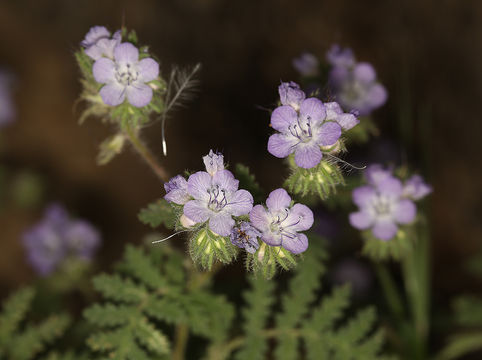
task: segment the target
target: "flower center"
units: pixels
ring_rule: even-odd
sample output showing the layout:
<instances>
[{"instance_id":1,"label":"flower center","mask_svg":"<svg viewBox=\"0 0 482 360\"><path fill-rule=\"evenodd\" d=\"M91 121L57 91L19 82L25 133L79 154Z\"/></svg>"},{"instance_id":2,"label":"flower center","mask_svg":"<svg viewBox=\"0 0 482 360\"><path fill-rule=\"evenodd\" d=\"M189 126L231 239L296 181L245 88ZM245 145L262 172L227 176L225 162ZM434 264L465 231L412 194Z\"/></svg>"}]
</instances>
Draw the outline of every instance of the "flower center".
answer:
<instances>
[{"instance_id":1,"label":"flower center","mask_svg":"<svg viewBox=\"0 0 482 360\"><path fill-rule=\"evenodd\" d=\"M137 80L139 76L139 72L137 68L137 67L132 64L128 63L124 63L126 64L117 64L115 70L115 77L118 82L125 86L129 86L130 85Z\"/></svg>"},{"instance_id":2,"label":"flower center","mask_svg":"<svg viewBox=\"0 0 482 360\"><path fill-rule=\"evenodd\" d=\"M207 191L210 196L208 203L208 208L213 211L218 212L222 210L228 203L227 199L226 198L226 193L224 189L220 189L219 185L216 185L207 190Z\"/></svg>"},{"instance_id":3,"label":"flower center","mask_svg":"<svg viewBox=\"0 0 482 360\"><path fill-rule=\"evenodd\" d=\"M311 120L311 116L307 115L306 118L302 119L301 116L298 116L297 121L297 123L289 126L288 129L293 136L297 138L302 142L306 143L310 141L311 140L313 135L312 133Z\"/></svg>"},{"instance_id":4,"label":"flower center","mask_svg":"<svg viewBox=\"0 0 482 360\"><path fill-rule=\"evenodd\" d=\"M389 201L389 199L382 197L378 197L374 204L373 204L376 214L380 216L383 215L387 215L391 213L391 201Z\"/></svg>"},{"instance_id":5,"label":"flower center","mask_svg":"<svg viewBox=\"0 0 482 360\"><path fill-rule=\"evenodd\" d=\"M289 228L296 225L300 222L302 218L301 216L295 221L288 223L286 221L290 214L289 210L285 207L284 211L280 211L277 215L272 217L272 220L270 226L270 230L271 232L281 236L281 237L285 236L291 239L296 238L296 231L291 231Z\"/></svg>"}]
</instances>

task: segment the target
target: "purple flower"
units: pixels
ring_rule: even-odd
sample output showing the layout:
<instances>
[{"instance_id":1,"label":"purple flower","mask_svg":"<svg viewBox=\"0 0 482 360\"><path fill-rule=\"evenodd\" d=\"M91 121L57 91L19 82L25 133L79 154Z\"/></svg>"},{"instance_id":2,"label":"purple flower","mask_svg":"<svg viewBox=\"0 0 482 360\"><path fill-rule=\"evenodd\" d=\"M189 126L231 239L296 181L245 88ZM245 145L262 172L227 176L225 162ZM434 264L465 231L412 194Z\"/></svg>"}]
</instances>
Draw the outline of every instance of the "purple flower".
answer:
<instances>
[{"instance_id":1,"label":"purple flower","mask_svg":"<svg viewBox=\"0 0 482 360\"><path fill-rule=\"evenodd\" d=\"M357 125L359 121L354 114L350 113L344 113L343 111L337 102L332 102L328 103L325 103L326 113L326 120L336 121L345 131L350 129Z\"/></svg>"},{"instance_id":2,"label":"purple flower","mask_svg":"<svg viewBox=\"0 0 482 360\"><path fill-rule=\"evenodd\" d=\"M335 44L327 51L326 56L327 61L333 66L350 67L355 64L355 58L353 52L350 48L342 48L337 44Z\"/></svg>"},{"instance_id":3,"label":"purple flower","mask_svg":"<svg viewBox=\"0 0 482 360\"><path fill-rule=\"evenodd\" d=\"M191 175L188 180L188 192L194 199L187 202L184 207L184 214L190 219L198 223L209 221L209 228L214 232L222 236L229 236L235 223L233 216L247 215L253 207L253 197L247 190L238 190L239 181L235 179L233 174L227 170L218 170L212 177L209 173L202 171L198 172Z\"/></svg>"},{"instance_id":4,"label":"purple flower","mask_svg":"<svg viewBox=\"0 0 482 360\"><path fill-rule=\"evenodd\" d=\"M145 58L139 61L139 52L137 48L130 43L123 43L115 47L114 52L114 61L107 58L101 58L96 61L93 66L93 73L94 77L97 82L107 84L100 89L100 94L105 104L113 106L117 106L124 101L126 96L130 104L136 107L142 107L147 105L151 101L153 93L152 88L145 83L149 82L157 78L159 73L159 64L151 58Z\"/></svg>"},{"instance_id":5,"label":"purple flower","mask_svg":"<svg viewBox=\"0 0 482 360\"><path fill-rule=\"evenodd\" d=\"M259 247L259 244L257 238L261 236L261 233L248 222L241 222L238 226L234 227L231 231L230 238L232 244L238 247L243 248L249 253L254 254Z\"/></svg>"},{"instance_id":6,"label":"purple flower","mask_svg":"<svg viewBox=\"0 0 482 360\"><path fill-rule=\"evenodd\" d=\"M220 153L214 153L211 149L209 153L209 154L203 157L203 161L205 165L206 170L212 177L217 171L221 170L225 170L224 163L224 158L222 154Z\"/></svg>"},{"instance_id":7,"label":"purple flower","mask_svg":"<svg viewBox=\"0 0 482 360\"><path fill-rule=\"evenodd\" d=\"M93 26L86 35L85 39L81 42L81 46L85 47L85 53L90 57L95 60L101 59L102 55L112 59L114 55L114 50L116 46L120 44L121 40L121 32L120 30L114 33L112 39L110 38L111 34L105 27L101 26Z\"/></svg>"},{"instance_id":8,"label":"purple flower","mask_svg":"<svg viewBox=\"0 0 482 360\"><path fill-rule=\"evenodd\" d=\"M309 77L310 76L317 76L319 72L319 62L316 56L310 53L305 52L298 57L293 60L293 65L296 70L303 76Z\"/></svg>"},{"instance_id":9,"label":"purple flower","mask_svg":"<svg viewBox=\"0 0 482 360\"><path fill-rule=\"evenodd\" d=\"M367 168L364 173L364 176L368 183L369 184L373 186L377 186L380 182L384 181L384 180L393 176L393 169L389 168L387 169L382 166L383 165L377 164L372 164L367 167Z\"/></svg>"},{"instance_id":10,"label":"purple flower","mask_svg":"<svg viewBox=\"0 0 482 360\"><path fill-rule=\"evenodd\" d=\"M185 178L180 175L177 175L169 180L169 182L165 183L164 186L166 193L164 197L168 202L172 202L176 204L183 205L191 199L191 198L187 191L188 183Z\"/></svg>"},{"instance_id":11,"label":"purple flower","mask_svg":"<svg viewBox=\"0 0 482 360\"><path fill-rule=\"evenodd\" d=\"M299 111L301 102L305 99L306 95L305 94L297 83L293 82L282 82L278 89L280 97L281 104L293 107L297 111Z\"/></svg>"},{"instance_id":12,"label":"purple flower","mask_svg":"<svg viewBox=\"0 0 482 360\"><path fill-rule=\"evenodd\" d=\"M311 168L316 166L321 160L323 155L320 146L326 146L335 145L341 134L341 126L337 123L333 121L326 121L326 111L325 107L321 101L315 98L309 98L301 101L299 113L293 107L284 105L279 107L274 110L271 116L271 126L279 132L270 136L268 143L268 152L279 158L284 158L295 152L295 162L299 167L306 168Z\"/></svg>"},{"instance_id":13,"label":"purple flower","mask_svg":"<svg viewBox=\"0 0 482 360\"><path fill-rule=\"evenodd\" d=\"M403 189L403 195L414 200L419 200L427 195L432 192L432 187L424 182L423 178L419 175L414 175L408 179L405 183Z\"/></svg>"},{"instance_id":14,"label":"purple flower","mask_svg":"<svg viewBox=\"0 0 482 360\"><path fill-rule=\"evenodd\" d=\"M10 124L15 118L15 109L12 97L12 90L13 76L6 71L0 69L0 127Z\"/></svg>"},{"instance_id":15,"label":"purple flower","mask_svg":"<svg viewBox=\"0 0 482 360\"><path fill-rule=\"evenodd\" d=\"M55 271L60 264L68 255L86 260L91 260L101 241L99 233L87 222L79 220L71 220L64 208L58 205L51 205L46 210L43 219L31 229L24 233L23 238L23 243L27 251L27 256L28 260L32 266L40 275L45 276Z\"/></svg>"},{"instance_id":16,"label":"purple flower","mask_svg":"<svg viewBox=\"0 0 482 360\"><path fill-rule=\"evenodd\" d=\"M329 77L329 82L335 94L337 100L342 107L351 111L356 111L361 115L367 115L377 108L383 105L387 98L387 93L384 87L376 81L376 73L372 65L365 63L358 63L352 67L348 67L340 65L334 66L331 71Z\"/></svg>"},{"instance_id":17,"label":"purple flower","mask_svg":"<svg viewBox=\"0 0 482 360\"><path fill-rule=\"evenodd\" d=\"M304 252L308 246L308 239L306 235L298 232L308 230L313 224L313 213L307 206L300 204L295 204L291 206L291 198L285 190L281 188L272 191L266 201L267 209L261 205L255 205L249 215L252 225L261 232L261 239L267 244L273 246L280 246L289 251L295 254Z\"/></svg>"},{"instance_id":18,"label":"purple flower","mask_svg":"<svg viewBox=\"0 0 482 360\"><path fill-rule=\"evenodd\" d=\"M356 228L362 230L371 229L374 236L382 240L389 240L393 238L397 232L398 228L398 224L406 224L410 223L415 219L416 213L416 206L412 201L403 197L403 188L400 180L391 176L377 182L376 186L368 185L355 188L352 194L354 203L359 207L359 211L349 215L350 224Z\"/></svg>"}]
</instances>

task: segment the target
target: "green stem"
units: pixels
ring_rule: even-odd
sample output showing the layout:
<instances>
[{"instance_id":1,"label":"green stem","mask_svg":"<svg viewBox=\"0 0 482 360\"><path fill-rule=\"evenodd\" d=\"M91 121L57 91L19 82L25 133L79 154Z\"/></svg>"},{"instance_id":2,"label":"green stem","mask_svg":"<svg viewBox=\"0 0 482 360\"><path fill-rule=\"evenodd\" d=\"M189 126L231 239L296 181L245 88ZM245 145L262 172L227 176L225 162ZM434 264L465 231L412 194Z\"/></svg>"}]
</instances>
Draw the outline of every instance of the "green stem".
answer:
<instances>
[{"instance_id":1,"label":"green stem","mask_svg":"<svg viewBox=\"0 0 482 360\"><path fill-rule=\"evenodd\" d=\"M150 167L159 179L166 183L169 179L169 176L167 172L158 162L154 156L151 152L145 145L138 136L137 132L129 126L125 126L124 132L128 139L136 150Z\"/></svg>"},{"instance_id":2,"label":"green stem","mask_svg":"<svg viewBox=\"0 0 482 360\"><path fill-rule=\"evenodd\" d=\"M374 263L375 271L384 294L387 303L393 315L399 322L404 320L404 308L399 291L398 292L397 287L385 264L379 263Z\"/></svg>"}]
</instances>

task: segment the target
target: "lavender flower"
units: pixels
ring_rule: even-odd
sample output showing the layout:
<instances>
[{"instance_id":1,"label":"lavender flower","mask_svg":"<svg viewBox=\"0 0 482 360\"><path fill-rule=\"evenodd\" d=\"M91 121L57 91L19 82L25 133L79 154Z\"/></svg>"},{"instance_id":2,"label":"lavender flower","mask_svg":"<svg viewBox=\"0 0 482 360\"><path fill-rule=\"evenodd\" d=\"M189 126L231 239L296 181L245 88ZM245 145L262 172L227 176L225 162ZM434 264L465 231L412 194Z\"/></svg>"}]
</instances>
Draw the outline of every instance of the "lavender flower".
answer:
<instances>
[{"instance_id":1,"label":"lavender flower","mask_svg":"<svg viewBox=\"0 0 482 360\"><path fill-rule=\"evenodd\" d=\"M95 60L100 59L103 55L111 59L114 57L114 50L116 46L120 44L121 40L121 32L119 29L110 39L111 33L105 27L101 26L94 26L89 30L81 44L85 49L85 53L90 57Z\"/></svg>"},{"instance_id":2,"label":"lavender flower","mask_svg":"<svg viewBox=\"0 0 482 360\"><path fill-rule=\"evenodd\" d=\"M382 240L389 240L393 238L397 232L399 224L406 224L410 223L415 219L416 213L416 206L412 201L403 197L403 188L400 180L391 176L377 182L376 186L368 185L356 188L352 194L354 203L359 207L359 211L349 215L350 224L356 228L362 230L371 229L374 236Z\"/></svg>"},{"instance_id":3,"label":"lavender flower","mask_svg":"<svg viewBox=\"0 0 482 360\"><path fill-rule=\"evenodd\" d=\"M147 105L151 101L153 93L152 88L145 83L149 82L157 78L159 73L159 64L151 58L145 58L139 61L139 52L137 48L130 43L123 43L115 47L114 52L114 61L107 58L101 58L96 61L93 66L93 73L94 77L97 82L107 84L101 88L100 93L103 100L107 105L116 106L120 104L124 101L126 96L130 104L136 107L142 107Z\"/></svg>"},{"instance_id":4,"label":"lavender flower","mask_svg":"<svg viewBox=\"0 0 482 360\"><path fill-rule=\"evenodd\" d=\"M350 48L342 48L337 44L335 44L327 51L326 56L327 61L333 66L350 67L355 64L355 58L353 52Z\"/></svg>"},{"instance_id":5,"label":"lavender flower","mask_svg":"<svg viewBox=\"0 0 482 360\"><path fill-rule=\"evenodd\" d=\"M423 178L419 175L414 175L406 181L404 185L403 192L403 196L410 198L414 200L419 200L427 195L432 192L432 187L424 182Z\"/></svg>"},{"instance_id":6,"label":"lavender flower","mask_svg":"<svg viewBox=\"0 0 482 360\"><path fill-rule=\"evenodd\" d=\"M180 175L177 175L169 180L169 182L165 183L164 186L166 193L164 197L168 202L172 202L176 204L183 205L191 199L191 198L187 191L188 183L185 178Z\"/></svg>"},{"instance_id":7,"label":"lavender flower","mask_svg":"<svg viewBox=\"0 0 482 360\"><path fill-rule=\"evenodd\" d=\"M71 220L64 208L58 205L52 205L46 209L43 219L31 229L26 232L23 236L23 243L27 251L27 256L28 260L32 266L40 275L45 276L51 273L57 269L61 262L65 260L67 256L71 256L85 260L90 260L93 256L101 241L99 233L87 222L80 220Z\"/></svg>"},{"instance_id":8,"label":"lavender flower","mask_svg":"<svg viewBox=\"0 0 482 360\"><path fill-rule=\"evenodd\" d=\"M329 146L335 144L341 135L341 126L337 123L333 121L326 121L326 111L325 107L321 101L315 98L309 98L302 101L298 113L293 107L285 105L279 107L274 110L271 116L271 127L280 132L270 136L268 143L268 152L279 158L284 158L294 152L295 154L295 162L299 167L306 168L311 168L316 166L321 160L323 155L320 146Z\"/></svg>"},{"instance_id":9,"label":"lavender flower","mask_svg":"<svg viewBox=\"0 0 482 360\"><path fill-rule=\"evenodd\" d=\"M203 161L205 165L207 173L208 172L212 177L217 171L221 170L225 170L224 163L224 158L222 154L220 153L214 153L211 149L209 153L209 154L203 157Z\"/></svg>"},{"instance_id":10,"label":"lavender flower","mask_svg":"<svg viewBox=\"0 0 482 360\"><path fill-rule=\"evenodd\" d=\"M344 113L340 106L337 102L332 102L328 103L325 103L326 113L326 120L335 121L341 126L344 131L349 130L355 126L359 123L359 121L354 114L350 113Z\"/></svg>"},{"instance_id":11,"label":"lavender flower","mask_svg":"<svg viewBox=\"0 0 482 360\"><path fill-rule=\"evenodd\" d=\"M378 164L372 164L367 167L367 168L364 173L364 176L368 183L369 184L373 186L376 186L381 182L393 176L392 174L393 170L392 168L387 168L389 169L384 168L382 165Z\"/></svg>"},{"instance_id":12,"label":"lavender flower","mask_svg":"<svg viewBox=\"0 0 482 360\"><path fill-rule=\"evenodd\" d=\"M303 92L298 84L294 82L282 82L278 89L280 97L281 104L293 107L297 111L299 111L301 102L305 100L306 96L304 92Z\"/></svg>"},{"instance_id":13,"label":"lavender flower","mask_svg":"<svg viewBox=\"0 0 482 360\"><path fill-rule=\"evenodd\" d=\"M261 232L261 239L267 244L273 246L280 246L289 251L295 254L304 252L308 246L308 239L306 235L298 232L308 230L313 224L313 213L307 206L300 204L291 205L291 198L285 190L281 188L272 191L266 201L267 209L261 205L255 205L249 215L252 225Z\"/></svg>"},{"instance_id":14,"label":"lavender flower","mask_svg":"<svg viewBox=\"0 0 482 360\"><path fill-rule=\"evenodd\" d=\"M232 244L238 247L243 248L249 253L254 254L259 247L259 244L257 238L261 236L261 233L248 222L241 222L238 226L234 227L231 231L230 238Z\"/></svg>"},{"instance_id":15,"label":"lavender flower","mask_svg":"<svg viewBox=\"0 0 482 360\"><path fill-rule=\"evenodd\" d=\"M6 71L0 69L0 127L10 124L14 120L15 114L15 109L12 97L12 88L13 76Z\"/></svg>"},{"instance_id":16,"label":"lavender flower","mask_svg":"<svg viewBox=\"0 0 482 360\"><path fill-rule=\"evenodd\" d=\"M217 170L212 177L209 173L202 171L198 172L191 175L188 180L188 192L194 199L187 202L184 207L184 214L190 219L198 223L209 221L209 228L214 232L222 236L229 236L233 227L235 222L232 216L239 216L248 214L251 210L253 205L253 197L247 190L238 190L239 181L235 179L233 174L227 170Z\"/></svg>"},{"instance_id":17,"label":"lavender flower","mask_svg":"<svg viewBox=\"0 0 482 360\"><path fill-rule=\"evenodd\" d=\"M293 60L293 65L296 70L303 76L309 77L310 76L317 76L319 72L319 62L316 56L310 53L305 52L298 57Z\"/></svg>"}]
</instances>

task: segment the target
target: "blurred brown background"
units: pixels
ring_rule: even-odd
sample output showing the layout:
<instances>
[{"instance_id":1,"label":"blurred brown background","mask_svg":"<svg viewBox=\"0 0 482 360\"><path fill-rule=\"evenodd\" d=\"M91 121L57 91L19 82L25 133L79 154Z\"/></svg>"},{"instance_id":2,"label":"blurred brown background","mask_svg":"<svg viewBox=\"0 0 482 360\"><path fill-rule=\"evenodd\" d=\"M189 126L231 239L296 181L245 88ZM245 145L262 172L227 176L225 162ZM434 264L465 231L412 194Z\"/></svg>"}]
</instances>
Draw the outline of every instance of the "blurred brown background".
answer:
<instances>
[{"instance_id":1,"label":"blurred brown background","mask_svg":"<svg viewBox=\"0 0 482 360\"><path fill-rule=\"evenodd\" d=\"M138 242L148 229L137 221L137 210L163 194L162 185L132 150L126 152L104 167L97 167L95 161L98 145L111 131L94 118L79 127L77 123L79 112L73 105L81 91L73 53L91 26L104 25L113 31L120 27L124 17L126 27L136 30L142 43L150 44L153 52L162 60L161 69L166 76L172 64L187 65L199 62L203 64L199 93L188 107L177 111L167 123L168 155L162 162L174 175L187 168L196 170L202 167L201 156L211 148L221 150L230 163L242 162L251 166L264 188L271 189L280 185L284 175L283 163L266 152L269 116L256 106L272 106L277 96L276 90L280 80L295 80L299 78L291 66L291 59L306 50L321 57L333 42L352 47L358 59L372 62L389 92L389 102L374 115L382 132L396 141L404 140L404 152L416 167L427 175L435 190L430 200L434 255L434 286L439 297L478 286L476 281L466 276L459 264L482 244L482 171L480 164L482 77L482 1L430 1L230 1L224 0L132 1L17 0L0 2L0 65L10 68L17 75L16 94L17 122L3 131L4 149L1 161L12 168L26 168L42 173L47 185L47 200L63 202L75 214L86 218L99 227L105 239L100 256L104 267L118 258L125 242ZM42 213L10 208L0 214L0 288L2 295L33 278L33 273L25 262L19 238L23 230L38 220ZM152 126L147 134L148 142L160 157L160 126Z\"/></svg>"}]
</instances>

